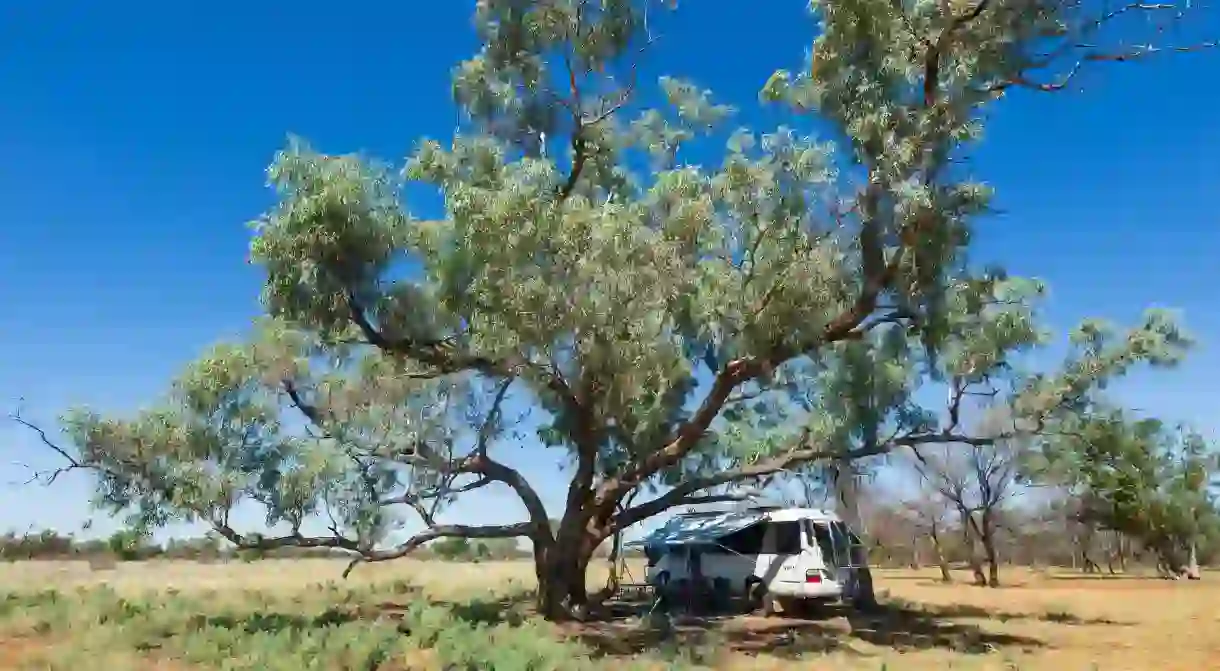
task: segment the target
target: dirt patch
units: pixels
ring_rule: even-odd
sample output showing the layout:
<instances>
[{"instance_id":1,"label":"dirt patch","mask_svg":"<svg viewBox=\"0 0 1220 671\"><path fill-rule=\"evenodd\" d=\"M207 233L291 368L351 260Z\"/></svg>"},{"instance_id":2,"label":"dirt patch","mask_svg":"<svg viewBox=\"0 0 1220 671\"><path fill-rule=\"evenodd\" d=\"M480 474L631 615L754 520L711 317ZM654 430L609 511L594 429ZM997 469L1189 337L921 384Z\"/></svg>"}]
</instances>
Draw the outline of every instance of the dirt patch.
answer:
<instances>
[{"instance_id":1,"label":"dirt patch","mask_svg":"<svg viewBox=\"0 0 1220 671\"><path fill-rule=\"evenodd\" d=\"M22 664L55 646L53 641L31 637L0 637L0 669L14 669L21 668Z\"/></svg>"}]
</instances>

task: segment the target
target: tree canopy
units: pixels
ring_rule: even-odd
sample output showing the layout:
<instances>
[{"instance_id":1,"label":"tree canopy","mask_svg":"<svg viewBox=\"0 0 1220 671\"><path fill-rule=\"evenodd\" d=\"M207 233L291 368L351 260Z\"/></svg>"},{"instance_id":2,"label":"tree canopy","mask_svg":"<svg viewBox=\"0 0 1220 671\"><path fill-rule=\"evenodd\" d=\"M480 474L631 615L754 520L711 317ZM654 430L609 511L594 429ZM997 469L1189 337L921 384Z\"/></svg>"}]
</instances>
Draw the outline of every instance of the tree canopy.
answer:
<instances>
[{"instance_id":1,"label":"tree canopy","mask_svg":"<svg viewBox=\"0 0 1220 671\"><path fill-rule=\"evenodd\" d=\"M1095 410L1099 386L1141 364L1168 365L1178 360L1189 342L1169 315L1155 311L1124 335L1089 321L1078 330L1071 354L1059 369L1031 369L1023 356L1047 340L1036 319L1040 283L978 266L968 255L972 224L987 214L991 193L962 163L980 136L984 110L1011 89L1061 89L1083 62L1141 57L1152 51L1105 46L1111 24L1170 12L1135 4L1116 12L1100 3L1029 0L929 3L864 0L810 3L819 23L809 62L801 71L778 71L762 88L762 99L791 113L793 124L765 130L738 127L735 110L691 82L664 76L651 97L635 74L654 42L648 15L663 4L624 0L482 0L474 13L482 49L455 69L452 94L467 120L451 140L423 140L400 168L357 155L327 155L294 138L268 168L278 203L256 222L250 257L265 270L265 320L249 343L219 345L182 373L163 404L129 419L77 412L66 418L71 464L98 470L101 500L152 525L179 518L204 521L240 547L318 546L343 548L368 561L398 557L437 537L530 537L547 612L584 600L583 574L594 549L611 534L720 485L766 476L830 458L844 460L928 444L973 443L1044 434ZM572 466L564 510L547 512L535 487L501 457L503 444L539 443L568 449ZM436 524L436 510L465 491L488 485L506 486L520 497L528 518L503 527ZM1011 425L984 436L968 432L961 414L983 397L1008 409ZM267 535L234 529L229 514L239 501L257 501L287 534ZM443 214L417 220L402 197L406 183L431 185L444 197ZM546 413L537 436L522 436L504 409L509 396ZM426 530L398 544L382 543L405 511L419 516ZM723 146L714 165L687 164L678 155L693 146ZM949 402L933 410L916 393L926 385L942 385ZM830 125L832 135L821 139L796 129L811 115ZM327 535L303 534L306 519L329 519Z\"/></svg>"}]
</instances>

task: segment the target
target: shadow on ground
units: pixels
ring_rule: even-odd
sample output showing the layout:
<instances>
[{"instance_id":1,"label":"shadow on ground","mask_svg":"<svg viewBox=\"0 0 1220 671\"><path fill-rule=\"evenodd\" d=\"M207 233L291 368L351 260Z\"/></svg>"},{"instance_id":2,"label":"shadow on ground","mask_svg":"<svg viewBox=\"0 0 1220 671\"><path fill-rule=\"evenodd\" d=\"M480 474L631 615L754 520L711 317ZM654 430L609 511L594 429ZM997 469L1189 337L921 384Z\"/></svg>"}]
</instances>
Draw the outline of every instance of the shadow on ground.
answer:
<instances>
[{"instance_id":1,"label":"shadow on ground","mask_svg":"<svg viewBox=\"0 0 1220 671\"><path fill-rule=\"evenodd\" d=\"M866 645L902 651L940 649L966 654L985 654L1001 650L1033 650L1047 645L1040 639L990 630L987 624L1012 620L1033 620L1068 625L1123 625L1107 619L1086 619L1067 612L1015 613L992 610L967 604L935 605L891 599L869 614L839 606L828 606L804 619L734 614L699 616L674 615L662 625L646 622L647 601L609 602L596 619L564 626L565 633L581 640L599 656L623 656L663 652L687 655L693 650L704 649L709 656L714 650L791 657L812 653L842 653L867 656ZM532 617L533 599L531 594L519 594L509 597L486 598L457 602L442 602L458 619L474 624L519 624ZM383 603L380 607L382 615L401 607Z\"/></svg>"},{"instance_id":2,"label":"shadow on ground","mask_svg":"<svg viewBox=\"0 0 1220 671\"><path fill-rule=\"evenodd\" d=\"M930 617L945 619L983 619L1004 622L1015 620L1031 620L1070 625L1104 625L1125 626L1131 624L1104 618L1086 618L1064 611L1050 611L1038 613L1018 612L1011 612L986 608L969 604L955 604L941 605L917 603L900 600L894 600L888 603L887 608L917 612Z\"/></svg>"},{"instance_id":3,"label":"shadow on ground","mask_svg":"<svg viewBox=\"0 0 1220 671\"><path fill-rule=\"evenodd\" d=\"M827 606L806 619L733 614L712 616L692 616L677 614L667 618L646 618L648 603L611 602L598 619L563 626L564 633L587 644L596 656L630 656L645 654L711 660L727 652L794 658L809 654L834 653L862 656L875 656L878 648L905 651L940 649L963 654L985 654L1000 651L1029 651L1047 646L1037 638L993 631L989 625L1010 620L1037 620L1069 625L1098 624L1121 624L1107 620L1087 620L1068 613L1009 613L960 604L939 606L891 599L867 614L841 606ZM310 630L361 620L397 620L404 634L402 617L414 599L409 597L381 603L331 609L314 616L272 612L250 613L237 616L200 616L197 625L223 628L251 633ZM506 597L489 597L456 602L430 601L430 605L447 607L455 618L470 624L518 626L532 617L533 597L527 593Z\"/></svg>"},{"instance_id":4,"label":"shadow on ground","mask_svg":"<svg viewBox=\"0 0 1220 671\"><path fill-rule=\"evenodd\" d=\"M991 631L986 623L960 622L953 620L991 620L1031 619L1068 624L1118 624L1106 620L1090 621L1066 613L1024 614L996 612L968 605L936 606L909 603L896 600L866 614L844 607L828 606L811 617L801 619L751 616L689 617L676 615L662 626L645 626L639 618L625 615L648 609L644 604L614 604L614 615L604 621L573 626L570 631L601 655L632 655L665 648L721 647L740 653L796 657L809 653L844 653L863 656L872 655L863 644L900 651L942 649L964 654L985 654L998 651L1028 651L1047 646L1037 638Z\"/></svg>"}]
</instances>

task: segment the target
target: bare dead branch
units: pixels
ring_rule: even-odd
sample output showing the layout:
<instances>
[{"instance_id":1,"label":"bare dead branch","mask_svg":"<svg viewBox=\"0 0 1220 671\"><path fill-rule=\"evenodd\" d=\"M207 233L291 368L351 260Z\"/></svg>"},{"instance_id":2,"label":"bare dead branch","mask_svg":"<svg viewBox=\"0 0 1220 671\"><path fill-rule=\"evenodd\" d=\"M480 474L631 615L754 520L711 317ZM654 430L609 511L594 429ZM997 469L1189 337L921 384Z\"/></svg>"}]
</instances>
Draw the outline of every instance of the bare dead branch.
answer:
<instances>
[{"instance_id":1,"label":"bare dead branch","mask_svg":"<svg viewBox=\"0 0 1220 671\"><path fill-rule=\"evenodd\" d=\"M35 472L33 476L26 484L40 481L44 484L49 485L55 482L58 477L70 471L86 467L63 448L52 441L45 430L22 417L20 409L8 415L10 420L34 432L44 446L52 450L67 462L67 466L62 466L46 472Z\"/></svg>"}]
</instances>

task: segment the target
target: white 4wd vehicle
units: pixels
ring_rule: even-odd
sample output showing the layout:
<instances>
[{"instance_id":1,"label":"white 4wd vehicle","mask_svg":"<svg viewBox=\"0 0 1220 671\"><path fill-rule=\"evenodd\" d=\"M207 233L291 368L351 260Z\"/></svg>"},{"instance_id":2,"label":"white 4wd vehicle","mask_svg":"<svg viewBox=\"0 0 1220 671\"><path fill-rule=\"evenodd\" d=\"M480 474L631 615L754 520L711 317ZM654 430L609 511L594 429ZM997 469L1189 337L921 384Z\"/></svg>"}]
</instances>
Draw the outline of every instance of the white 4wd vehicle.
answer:
<instances>
[{"instance_id":1,"label":"white 4wd vehicle","mask_svg":"<svg viewBox=\"0 0 1220 671\"><path fill-rule=\"evenodd\" d=\"M857 535L835 514L824 510L801 508L757 507L743 510L684 514L677 516L642 541L648 557L647 581L662 591L677 585L718 584L732 595L746 595L768 610L776 603L786 612L799 612L812 603L855 599L856 595L859 573L867 569L866 550Z\"/></svg>"}]
</instances>

